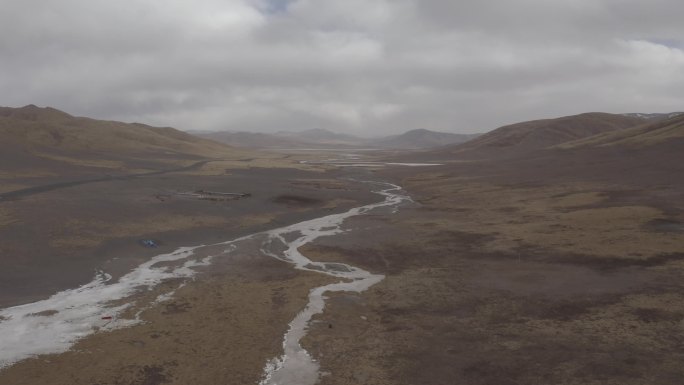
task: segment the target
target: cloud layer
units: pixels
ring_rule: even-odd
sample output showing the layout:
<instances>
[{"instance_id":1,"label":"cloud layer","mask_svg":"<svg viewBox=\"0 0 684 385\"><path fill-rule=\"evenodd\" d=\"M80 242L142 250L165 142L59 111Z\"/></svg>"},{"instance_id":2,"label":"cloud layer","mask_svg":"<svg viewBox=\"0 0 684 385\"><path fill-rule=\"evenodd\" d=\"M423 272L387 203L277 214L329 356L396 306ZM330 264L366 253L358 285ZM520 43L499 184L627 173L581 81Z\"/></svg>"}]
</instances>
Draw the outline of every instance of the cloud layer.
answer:
<instances>
[{"instance_id":1,"label":"cloud layer","mask_svg":"<svg viewBox=\"0 0 684 385\"><path fill-rule=\"evenodd\" d=\"M359 134L378 135L418 128L467 133L485 131L510 122L590 111L625 112L664 112L684 109L684 28L680 27L684 4L678 0L496 0L474 1L412 0L128 0L117 1L85 0L23 0L3 4L0 21L0 105L18 106L30 103L53 106L78 115L204 130L249 130L268 131L325 128Z\"/></svg>"}]
</instances>

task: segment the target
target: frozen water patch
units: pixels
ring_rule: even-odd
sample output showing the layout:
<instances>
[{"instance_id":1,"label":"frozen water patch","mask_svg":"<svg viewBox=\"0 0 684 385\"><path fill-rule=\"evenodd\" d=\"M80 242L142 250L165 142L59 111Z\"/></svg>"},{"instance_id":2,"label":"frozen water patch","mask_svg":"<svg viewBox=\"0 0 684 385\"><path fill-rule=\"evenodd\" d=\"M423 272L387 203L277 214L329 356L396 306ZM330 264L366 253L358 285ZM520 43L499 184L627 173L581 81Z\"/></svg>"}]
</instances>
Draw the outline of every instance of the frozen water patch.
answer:
<instances>
[{"instance_id":1,"label":"frozen water patch","mask_svg":"<svg viewBox=\"0 0 684 385\"><path fill-rule=\"evenodd\" d=\"M166 279L175 278L188 278L195 274L194 268L208 263L209 259L197 260L190 259L197 247L181 248L172 253L157 256L139 266L112 284L110 275L101 272L90 282L80 287L60 292L45 300L0 310L0 340L2 344L0 351L0 369L23 359L40 354L59 353L68 350L75 342L99 329L109 330L127 326L137 323L138 319L126 320L117 317L132 304L114 306L110 303L129 297L141 289L149 289ZM181 261L188 259L178 267L155 267L160 262Z\"/></svg>"},{"instance_id":2,"label":"frozen water patch","mask_svg":"<svg viewBox=\"0 0 684 385\"><path fill-rule=\"evenodd\" d=\"M340 167L377 167L394 166L415 167L419 167L440 166L444 164L440 163L406 163L386 162L364 161L359 159L352 161L343 160L335 159L327 159L329 160L315 161L300 161L300 163L305 164L313 164L328 165Z\"/></svg>"},{"instance_id":3,"label":"frozen water patch","mask_svg":"<svg viewBox=\"0 0 684 385\"><path fill-rule=\"evenodd\" d=\"M123 300L142 290L149 290L167 279L188 279L196 275L198 267L210 265L214 255L201 258L193 258L196 250L207 246L202 245L193 247L183 247L171 253L156 256L122 277L116 282L111 282L111 276L100 271L92 281L78 288L62 291L45 300L0 310L0 369L24 359L38 355L66 352L77 341L99 330L111 330L132 326L140 322L141 313L153 306L171 299L177 290L184 286L184 283L172 290L160 295L148 305L139 309L132 319L124 319L120 315L133 304L131 302L113 306L113 302ZM236 249L235 243L251 238L252 234L216 245L227 245L218 255L227 255Z\"/></svg>"},{"instance_id":4,"label":"frozen water patch","mask_svg":"<svg viewBox=\"0 0 684 385\"><path fill-rule=\"evenodd\" d=\"M438 163L385 163L388 165L406 166L409 167L417 167L436 166L440 166L444 164Z\"/></svg>"}]
</instances>

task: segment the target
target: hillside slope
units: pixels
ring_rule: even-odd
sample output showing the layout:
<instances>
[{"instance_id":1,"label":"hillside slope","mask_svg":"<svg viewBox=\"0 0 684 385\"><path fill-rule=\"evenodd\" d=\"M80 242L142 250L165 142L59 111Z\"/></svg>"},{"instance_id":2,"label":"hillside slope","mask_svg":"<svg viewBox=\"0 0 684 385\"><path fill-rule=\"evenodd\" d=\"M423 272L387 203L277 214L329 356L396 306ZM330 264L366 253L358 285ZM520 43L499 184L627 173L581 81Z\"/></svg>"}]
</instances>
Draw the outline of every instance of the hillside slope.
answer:
<instances>
[{"instance_id":1,"label":"hillside slope","mask_svg":"<svg viewBox=\"0 0 684 385\"><path fill-rule=\"evenodd\" d=\"M644 147L667 143L684 142L684 115L678 115L669 119L646 123L633 127L622 130L608 132L577 140L561 144L557 148L566 149L572 149L588 147L625 146L633 148Z\"/></svg>"},{"instance_id":2,"label":"hillside slope","mask_svg":"<svg viewBox=\"0 0 684 385\"><path fill-rule=\"evenodd\" d=\"M0 173L16 173L20 169L24 169L19 174L47 169L56 169L67 166L119 170L135 168L154 168L166 165L179 165L211 157L224 157L235 153L235 150L226 145L193 136L172 128L153 127L138 123L131 124L72 116L59 110L28 105L20 108L0 107L0 114Z\"/></svg>"},{"instance_id":3,"label":"hillside slope","mask_svg":"<svg viewBox=\"0 0 684 385\"><path fill-rule=\"evenodd\" d=\"M645 121L641 118L605 113L586 113L583 114L552 119L545 119L518 123L501 127L494 130L464 144L450 147L440 151L453 154L464 153L483 155L518 153L545 148L567 142L611 131L620 130L638 125Z\"/></svg>"},{"instance_id":4,"label":"hillside slope","mask_svg":"<svg viewBox=\"0 0 684 385\"><path fill-rule=\"evenodd\" d=\"M463 143L480 135L478 134L458 134L432 131L423 129L410 130L402 134L368 139L321 129L313 129L296 132L292 131L282 131L274 133L236 132L208 132L198 133L199 136L237 147L256 148L330 148L347 149L360 148L403 149L407 150L432 148L452 144Z\"/></svg>"}]
</instances>

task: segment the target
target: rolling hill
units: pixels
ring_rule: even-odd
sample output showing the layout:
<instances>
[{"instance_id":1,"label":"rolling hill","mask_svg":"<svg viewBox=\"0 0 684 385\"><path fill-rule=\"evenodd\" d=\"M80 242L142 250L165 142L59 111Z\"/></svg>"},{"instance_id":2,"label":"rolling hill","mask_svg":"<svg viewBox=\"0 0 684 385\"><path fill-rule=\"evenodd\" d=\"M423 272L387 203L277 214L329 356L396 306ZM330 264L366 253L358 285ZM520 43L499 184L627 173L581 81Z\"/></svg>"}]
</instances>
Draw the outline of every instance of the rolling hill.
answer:
<instances>
[{"instance_id":1,"label":"rolling hill","mask_svg":"<svg viewBox=\"0 0 684 385\"><path fill-rule=\"evenodd\" d=\"M536 120L518 123L501 127L480 136L466 143L436 150L435 154L444 157L459 155L467 157L483 157L512 155L546 148L567 142L607 132L621 130L644 123L644 119L636 117L604 113L586 113L582 114L551 119Z\"/></svg>"},{"instance_id":2,"label":"rolling hill","mask_svg":"<svg viewBox=\"0 0 684 385\"><path fill-rule=\"evenodd\" d=\"M677 114L668 119L662 120L652 121L622 130L608 132L577 140L564 143L558 146L558 148L565 149L571 149L593 147L623 146L633 148L640 148L662 144L673 143L684 143L684 115Z\"/></svg>"},{"instance_id":3,"label":"rolling hill","mask_svg":"<svg viewBox=\"0 0 684 385\"><path fill-rule=\"evenodd\" d=\"M112 121L105 121L73 116L59 110L28 105L20 108L0 107L0 172L5 173L36 173L38 169L46 173L51 173L46 169L81 168L94 168L116 170L136 168L155 168L167 165L180 165L211 157L224 157L236 151L223 144L200 138L172 128L164 127L156 127L135 123L131 124Z\"/></svg>"},{"instance_id":4,"label":"rolling hill","mask_svg":"<svg viewBox=\"0 0 684 385\"><path fill-rule=\"evenodd\" d=\"M548 183L553 180L565 180L574 179L602 183L651 185L655 186L671 184L675 175L684 175L684 163L681 158L684 153L684 115L679 115L666 120L634 118L592 113L556 119L521 123L495 130L465 144L395 156L386 160L394 162L442 162L465 173L470 172L506 180L510 183ZM584 136L573 140L563 140L575 136ZM521 130L525 134L515 137ZM587 135L595 131L596 135Z\"/></svg>"}]
</instances>

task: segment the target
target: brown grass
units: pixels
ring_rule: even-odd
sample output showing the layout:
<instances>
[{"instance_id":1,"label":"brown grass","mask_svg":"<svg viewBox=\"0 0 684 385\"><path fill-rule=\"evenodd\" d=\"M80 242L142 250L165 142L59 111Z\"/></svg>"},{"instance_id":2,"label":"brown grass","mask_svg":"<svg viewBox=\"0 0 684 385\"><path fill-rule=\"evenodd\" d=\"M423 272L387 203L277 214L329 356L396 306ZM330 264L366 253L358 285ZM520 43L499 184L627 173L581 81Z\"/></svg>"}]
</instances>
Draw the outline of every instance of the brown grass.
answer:
<instances>
[{"instance_id":1,"label":"brown grass","mask_svg":"<svg viewBox=\"0 0 684 385\"><path fill-rule=\"evenodd\" d=\"M623 258L647 259L658 254L677 253L684 249L684 238L676 234L645 230L648 223L665 215L659 210L651 207L628 205L615 207L608 204L604 186L585 184L531 188L519 188L476 183L459 180L449 183L439 182L431 186L421 186L423 197L417 200L437 210L442 209L460 214L447 216L434 220L442 226L461 231L495 234L497 239L485 246L490 251L508 251L534 247L566 253L590 254Z\"/></svg>"},{"instance_id":2,"label":"brown grass","mask_svg":"<svg viewBox=\"0 0 684 385\"><path fill-rule=\"evenodd\" d=\"M12 216L11 212L7 209L0 208L0 226L6 226L12 224L16 222L16 219Z\"/></svg>"},{"instance_id":3,"label":"brown grass","mask_svg":"<svg viewBox=\"0 0 684 385\"><path fill-rule=\"evenodd\" d=\"M464 383L477 385L502 384L679 384L682 374L679 335L684 314L683 261L684 240L681 233L658 231L648 226L649 222L677 211L654 208L652 194L634 194L634 187L588 183L568 183L560 185L530 186L487 183L478 178L456 177L433 173L404 180L403 184L421 206L404 208L395 216L385 218L369 217L355 219L361 234L347 233L304 248L304 252L314 260L345 262L387 274L386 279L359 296L347 293L333 295L324 313L317 318L303 344L321 360L323 370L332 374L321 379L323 385L354 383L393 384L425 384ZM618 199L620 192L629 192L630 201Z\"/></svg>"},{"instance_id":4,"label":"brown grass","mask_svg":"<svg viewBox=\"0 0 684 385\"><path fill-rule=\"evenodd\" d=\"M274 214L246 215L235 217L213 216L159 215L147 218L143 218L133 221L122 221L78 220L74 219L65 221L62 228L52 233L50 237L50 246L57 248L69 248L73 249L85 247L94 247L109 239L133 237L143 234L149 234L173 231L184 231L193 229L223 226L243 227L256 226L270 223L278 216ZM2 217L0 213L0 221Z\"/></svg>"}]
</instances>

